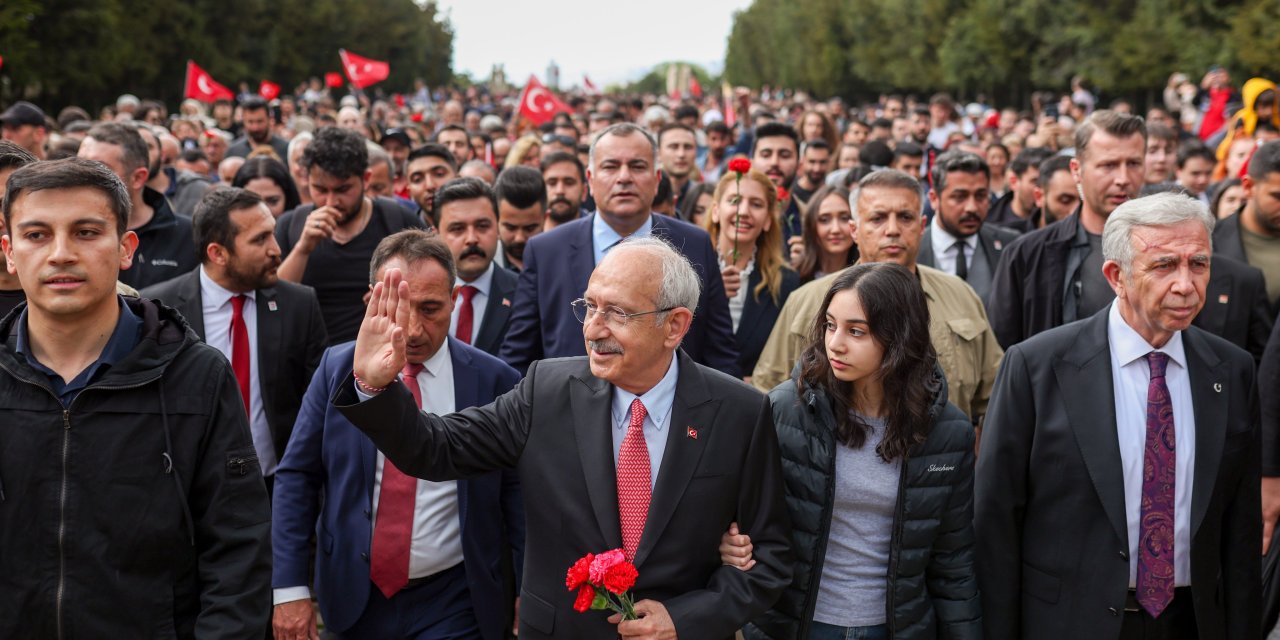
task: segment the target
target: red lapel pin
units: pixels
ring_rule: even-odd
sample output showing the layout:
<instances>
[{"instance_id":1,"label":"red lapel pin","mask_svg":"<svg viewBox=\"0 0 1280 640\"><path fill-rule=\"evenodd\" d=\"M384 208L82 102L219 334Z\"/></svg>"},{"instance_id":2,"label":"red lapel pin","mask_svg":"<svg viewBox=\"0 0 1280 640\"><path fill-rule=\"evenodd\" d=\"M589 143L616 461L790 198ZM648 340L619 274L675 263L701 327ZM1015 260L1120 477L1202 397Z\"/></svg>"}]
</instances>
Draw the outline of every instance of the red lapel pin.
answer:
<instances>
[{"instance_id":1,"label":"red lapel pin","mask_svg":"<svg viewBox=\"0 0 1280 640\"><path fill-rule=\"evenodd\" d=\"M696 440L698 437L698 432L693 426L688 426L686 432L687 437Z\"/></svg>"}]
</instances>

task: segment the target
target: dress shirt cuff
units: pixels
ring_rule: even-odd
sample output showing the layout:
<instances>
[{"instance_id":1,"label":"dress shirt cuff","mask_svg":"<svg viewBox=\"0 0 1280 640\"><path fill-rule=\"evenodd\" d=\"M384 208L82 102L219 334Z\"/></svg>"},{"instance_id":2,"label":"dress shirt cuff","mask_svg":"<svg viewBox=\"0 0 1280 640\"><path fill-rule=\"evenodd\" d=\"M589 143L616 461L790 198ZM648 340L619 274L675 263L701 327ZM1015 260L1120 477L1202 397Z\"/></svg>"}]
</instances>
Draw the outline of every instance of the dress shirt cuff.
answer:
<instances>
[{"instance_id":1,"label":"dress shirt cuff","mask_svg":"<svg viewBox=\"0 0 1280 640\"><path fill-rule=\"evenodd\" d=\"M273 589L273 605L279 605L299 600L310 599L311 595L308 587L304 585L302 586L279 588Z\"/></svg>"},{"instance_id":2,"label":"dress shirt cuff","mask_svg":"<svg viewBox=\"0 0 1280 640\"><path fill-rule=\"evenodd\" d=\"M353 386L358 397L361 403L369 400L375 397L375 396L367 393L363 390L358 382L353 382Z\"/></svg>"}]
</instances>

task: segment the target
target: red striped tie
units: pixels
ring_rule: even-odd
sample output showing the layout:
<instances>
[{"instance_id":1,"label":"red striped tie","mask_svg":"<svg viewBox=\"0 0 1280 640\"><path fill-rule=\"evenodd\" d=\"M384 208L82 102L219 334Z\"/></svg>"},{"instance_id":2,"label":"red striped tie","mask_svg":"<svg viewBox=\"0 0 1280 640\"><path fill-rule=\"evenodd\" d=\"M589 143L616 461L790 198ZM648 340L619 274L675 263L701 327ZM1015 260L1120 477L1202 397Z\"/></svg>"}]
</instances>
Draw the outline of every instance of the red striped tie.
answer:
<instances>
[{"instance_id":1,"label":"red striped tie","mask_svg":"<svg viewBox=\"0 0 1280 640\"><path fill-rule=\"evenodd\" d=\"M384 460L380 489L377 514L370 551L371 579L385 597L390 598L407 584L417 479L401 472L390 460ZM413 396L418 407L422 406L421 391L416 377L423 369L423 364L406 364L402 379Z\"/></svg>"},{"instance_id":2,"label":"red striped tie","mask_svg":"<svg viewBox=\"0 0 1280 640\"><path fill-rule=\"evenodd\" d=\"M637 397L631 405L630 423L619 452L617 470L617 479L620 521L624 552L628 561L633 561L644 528L651 497L651 470L649 453L643 433L644 421L648 411Z\"/></svg>"}]
</instances>

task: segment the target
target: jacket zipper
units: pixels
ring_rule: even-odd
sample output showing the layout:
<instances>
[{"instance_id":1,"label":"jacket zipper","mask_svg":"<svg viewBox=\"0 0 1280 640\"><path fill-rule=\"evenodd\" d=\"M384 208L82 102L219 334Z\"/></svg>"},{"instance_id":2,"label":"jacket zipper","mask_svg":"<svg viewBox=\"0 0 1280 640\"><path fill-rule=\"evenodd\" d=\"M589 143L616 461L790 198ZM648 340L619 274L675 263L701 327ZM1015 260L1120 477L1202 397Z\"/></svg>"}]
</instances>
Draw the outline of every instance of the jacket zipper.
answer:
<instances>
[{"instance_id":1,"label":"jacket zipper","mask_svg":"<svg viewBox=\"0 0 1280 640\"><path fill-rule=\"evenodd\" d=\"M60 493L60 518L58 534L59 564L59 577L56 595L56 621L57 635L59 639L64 638L63 625L63 606L65 591L65 552L66 516L68 475L67 470L69 453L70 416L68 407L63 409L63 417L62 475Z\"/></svg>"},{"instance_id":2,"label":"jacket zipper","mask_svg":"<svg viewBox=\"0 0 1280 640\"><path fill-rule=\"evenodd\" d=\"M827 480L824 495L824 505L818 539L817 553L811 571L811 576L808 591L810 603L800 621L800 638L806 638L812 626L812 619L816 608L817 590L820 585L821 576L834 508L836 449L837 444L831 431L818 429L819 437L825 436L824 441L830 452L826 470ZM811 412L813 407L809 405Z\"/></svg>"},{"instance_id":3,"label":"jacket zipper","mask_svg":"<svg viewBox=\"0 0 1280 640\"><path fill-rule=\"evenodd\" d=\"M64 638L63 621L63 606L65 591L65 546L67 497L70 427L70 410L83 393L92 389L114 391L136 389L158 380L159 376L132 385L118 386L103 386L93 385L83 388L70 405L63 408L62 412L63 422L62 472L60 494L60 512L58 534L59 562L59 576L55 599L56 630L58 639ZM61 406L61 399L49 386L24 378L6 366L0 363L0 368L15 379L44 390Z\"/></svg>"},{"instance_id":4,"label":"jacket zipper","mask_svg":"<svg viewBox=\"0 0 1280 640\"><path fill-rule=\"evenodd\" d=\"M890 638L894 637L896 630L894 611L894 586L901 549L905 504L904 498L909 460L909 454L902 458L893 529L891 536L890 561L886 578L886 619Z\"/></svg>"}]
</instances>

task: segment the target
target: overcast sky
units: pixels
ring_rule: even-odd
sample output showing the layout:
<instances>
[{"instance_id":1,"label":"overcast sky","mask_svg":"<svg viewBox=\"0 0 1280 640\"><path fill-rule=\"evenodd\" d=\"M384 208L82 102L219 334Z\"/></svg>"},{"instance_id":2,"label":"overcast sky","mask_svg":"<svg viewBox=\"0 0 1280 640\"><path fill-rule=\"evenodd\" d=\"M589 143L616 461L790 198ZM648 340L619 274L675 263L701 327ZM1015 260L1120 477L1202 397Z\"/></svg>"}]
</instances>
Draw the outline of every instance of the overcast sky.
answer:
<instances>
[{"instance_id":1,"label":"overcast sky","mask_svg":"<svg viewBox=\"0 0 1280 640\"><path fill-rule=\"evenodd\" d=\"M453 65L455 72L468 72L475 80L486 80L494 63L503 63L508 81L519 86L532 73L545 83L548 64L553 60L559 65L561 87L580 85L585 72L598 87L638 79L660 62L682 60L703 65L716 74L721 68L734 10L746 9L751 0L650 0L646 2L611 2L607 0L437 0L442 12L449 16L455 32Z\"/></svg>"}]
</instances>

